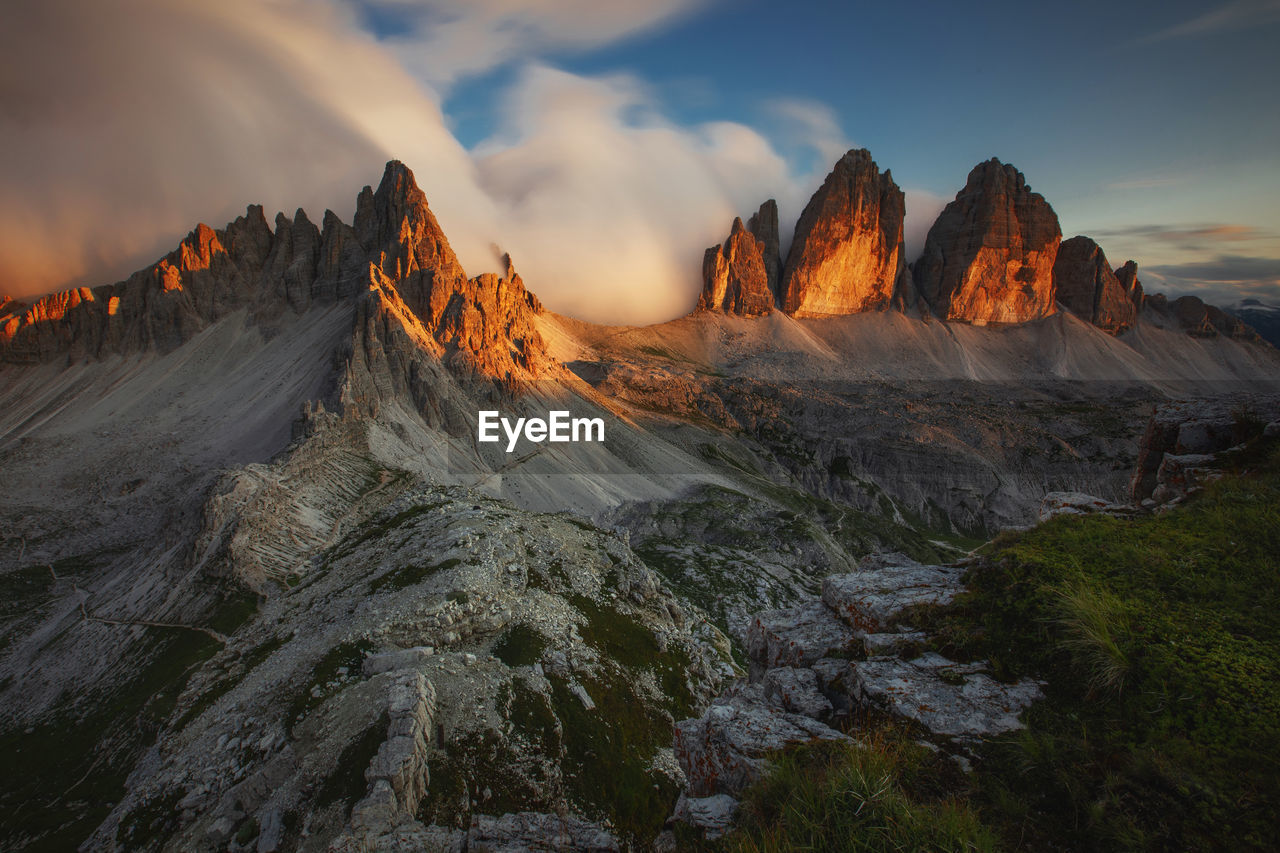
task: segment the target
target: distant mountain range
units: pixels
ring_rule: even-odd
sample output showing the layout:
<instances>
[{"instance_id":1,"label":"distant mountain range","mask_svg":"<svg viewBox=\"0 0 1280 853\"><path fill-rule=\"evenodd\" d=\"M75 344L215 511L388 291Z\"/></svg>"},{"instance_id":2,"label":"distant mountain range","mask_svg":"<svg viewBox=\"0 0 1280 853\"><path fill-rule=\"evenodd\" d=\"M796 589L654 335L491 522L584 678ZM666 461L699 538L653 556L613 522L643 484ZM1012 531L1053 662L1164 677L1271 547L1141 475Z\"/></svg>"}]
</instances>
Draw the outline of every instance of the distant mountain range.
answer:
<instances>
[{"instance_id":1,"label":"distant mountain range","mask_svg":"<svg viewBox=\"0 0 1280 853\"><path fill-rule=\"evenodd\" d=\"M1274 346L1280 347L1280 306L1265 303L1257 299L1246 299L1230 307L1230 312L1254 329L1260 337L1269 342Z\"/></svg>"}]
</instances>

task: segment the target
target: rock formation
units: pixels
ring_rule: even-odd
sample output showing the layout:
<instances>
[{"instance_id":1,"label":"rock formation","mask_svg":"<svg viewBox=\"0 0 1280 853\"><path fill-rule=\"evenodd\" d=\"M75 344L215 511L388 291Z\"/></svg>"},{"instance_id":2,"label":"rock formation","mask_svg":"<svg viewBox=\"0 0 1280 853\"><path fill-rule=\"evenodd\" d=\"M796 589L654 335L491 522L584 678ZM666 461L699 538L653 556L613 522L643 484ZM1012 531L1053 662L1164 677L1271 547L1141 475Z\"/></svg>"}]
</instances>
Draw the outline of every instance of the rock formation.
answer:
<instances>
[{"instance_id":1,"label":"rock formation","mask_svg":"<svg viewBox=\"0 0 1280 853\"><path fill-rule=\"evenodd\" d=\"M769 288L776 302L782 275L782 259L780 253L780 236L778 210L776 200L770 199L761 205L758 211L750 217L746 227L754 236L764 244L763 259L768 278Z\"/></svg>"},{"instance_id":2,"label":"rock formation","mask_svg":"<svg viewBox=\"0 0 1280 853\"><path fill-rule=\"evenodd\" d=\"M0 312L0 362L36 363L60 357L99 358L112 354L175 349L210 324L238 310L249 308L257 322L268 322L288 308L298 313L366 294L379 306L372 313L391 312L423 349L437 356L455 355L476 371L499 378L535 372L550 360L532 319L542 308L507 261L506 273L468 279L409 169L397 160L388 163L377 191L367 186L360 192L353 226L327 210L320 230L298 209L292 220L277 214L274 233L258 205L220 231L200 223L173 253L120 283L92 289L81 288L45 297L29 307L7 300ZM362 309L359 316L368 321L369 310Z\"/></svg>"},{"instance_id":3,"label":"rock formation","mask_svg":"<svg viewBox=\"0 0 1280 853\"><path fill-rule=\"evenodd\" d=\"M704 254L703 271L703 289L699 302L699 308L709 310L722 310L728 313L751 316L766 314L772 309L774 300L766 259L769 244L748 231L740 218L735 218L729 236L723 245L708 248ZM773 223L774 255L776 259L776 206ZM761 227L760 216L752 217L752 224Z\"/></svg>"},{"instance_id":4,"label":"rock formation","mask_svg":"<svg viewBox=\"0 0 1280 853\"><path fill-rule=\"evenodd\" d=\"M780 289L780 302L784 311L798 317L816 317L848 314L887 307L907 274L903 246L904 196L887 171L882 174L867 150L850 150L838 162L806 206L796 226L795 238L785 262Z\"/></svg>"},{"instance_id":5,"label":"rock formation","mask_svg":"<svg viewBox=\"0 0 1280 853\"><path fill-rule=\"evenodd\" d=\"M1112 334L1117 334L1133 327L1137 310L1126 289L1117 278L1099 245L1088 237L1077 236L1061 243L1053 269L1053 280L1057 302L1075 314Z\"/></svg>"},{"instance_id":6,"label":"rock formation","mask_svg":"<svg viewBox=\"0 0 1280 853\"><path fill-rule=\"evenodd\" d=\"M1121 267L1116 269L1113 273L1138 312L1142 311L1145 301L1145 295L1140 281L1137 277L1137 265L1135 261L1129 260Z\"/></svg>"},{"instance_id":7,"label":"rock formation","mask_svg":"<svg viewBox=\"0 0 1280 853\"><path fill-rule=\"evenodd\" d=\"M1041 195L1032 192L1020 171L993 158L972 169L964 189L946 206L929 231L924 251L913 272L921 296L939 317L982 325L990 323L1021 323L1053 313L1053 269L1061 237L1057 216Z\"/></svg>"}]
</instances>

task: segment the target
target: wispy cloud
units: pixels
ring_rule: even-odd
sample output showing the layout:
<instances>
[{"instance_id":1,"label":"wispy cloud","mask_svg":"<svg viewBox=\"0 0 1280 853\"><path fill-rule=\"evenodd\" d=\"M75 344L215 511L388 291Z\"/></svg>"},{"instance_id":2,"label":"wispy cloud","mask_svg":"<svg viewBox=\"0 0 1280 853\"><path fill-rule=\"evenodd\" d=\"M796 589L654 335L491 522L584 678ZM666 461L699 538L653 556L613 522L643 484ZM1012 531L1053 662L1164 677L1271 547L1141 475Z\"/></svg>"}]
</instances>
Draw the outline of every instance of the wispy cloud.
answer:
<instances>
[{"instance_id":1,"label":"wispy cloud","mask_svg":"<svg viewBox=\"0 0 1280 853\"><path fill-rule=\"evenodd\" d=\"M775 98L767 101L763 105L768 118L778 126L778 138L786 145L808 148L815 152L823 168L828 168L854 145L843 130L836 114L830 107L820 102L802 98Z\"/></svg>"},{"instance_id":2,"label":"wispy cloud","mask_svg":"<svg viewBox=\"0 0 1280 853\"><path fill-rule=\"evenodd\" d=\"M1239 284L1246 283L1260 284L1280 282L1280 258L1231 255L1220 255L1211 260L1179 264L1152 266L1149 270L1167 278L1174 278L1190 281Z\"/></svg>"},{"instance_id":3,"label":"wispy cloud","mask_svg":"<svg viewBox=\"0 0 1280 853\"><path fill-rule=\"evenodd\" d=\"M1213 34L1280 23L1280 0L1235 0L1203 14L1138 39L1138 43L1151 43L1186 38L1194 38Z\"/></svg>"},{"instance_id":4,"label":"wispy cloud","mask_svg":"<svg viewBox=\"0 0 1280 853\"><path fill-rule=\"evenodd\" d=\"M1109 229L1097 232L1100 237L1140 238L1161 241L1174 244L1184 243L1189 241L1232 242L1248 241L1273 237L1274 233L1247 225L1218 223L1214 224L1180 225L1148 224Z\"/></svg>"},{"instance_id":5,"label":"wispy cloud","mask_svg":"<svg viewBox=\"0 0 1280 853\"><path fill-rule=\"evenodd\" d=\"M652 30L707 5L707 0L476 0L345 0L379 17L396 21L395 31L384 35L384 42L395 50L407 69L440 93L463 77L560 52L589 50Z\"/></svg>"}]
</instances>

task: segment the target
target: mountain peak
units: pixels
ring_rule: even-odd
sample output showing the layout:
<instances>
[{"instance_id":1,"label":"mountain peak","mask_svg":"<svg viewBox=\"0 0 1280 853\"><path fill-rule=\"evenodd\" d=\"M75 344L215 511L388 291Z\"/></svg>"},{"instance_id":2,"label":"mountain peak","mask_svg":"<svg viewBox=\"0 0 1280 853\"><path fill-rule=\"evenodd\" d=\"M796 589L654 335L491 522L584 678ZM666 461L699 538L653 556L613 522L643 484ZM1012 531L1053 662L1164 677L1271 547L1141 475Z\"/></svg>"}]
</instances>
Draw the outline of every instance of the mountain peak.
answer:
<instances>
[{"instance_id":1,"label":"mountain peak","mask_svg":"<svg viewBox=\"0 0 1280 853\"><path fill-rule=\"evenodd\" d=\"M994 157L973 167L964 187L944 209L928 233L924 251L914 270L920 294L939 317L982 325L989 323L1021 323L1053 313L1053 268L1062 234L1056 214L1042 196L1033 192L1020 171Z\"/></svg>"},{"instance_id":2,"label":"mountain peak","mask_svg":"<svg viewBox=\"0 0 1280 853\"><path fill-rule=\"evenodd\" d=\"M794 239L783 269L780 290L782 309L798 317L840 315L887 307L906 274L903 244L905 196L886 171L882 174L867 149L853 149L843 155L807 204L797 224Z\"/></svg>"}]
</instances>

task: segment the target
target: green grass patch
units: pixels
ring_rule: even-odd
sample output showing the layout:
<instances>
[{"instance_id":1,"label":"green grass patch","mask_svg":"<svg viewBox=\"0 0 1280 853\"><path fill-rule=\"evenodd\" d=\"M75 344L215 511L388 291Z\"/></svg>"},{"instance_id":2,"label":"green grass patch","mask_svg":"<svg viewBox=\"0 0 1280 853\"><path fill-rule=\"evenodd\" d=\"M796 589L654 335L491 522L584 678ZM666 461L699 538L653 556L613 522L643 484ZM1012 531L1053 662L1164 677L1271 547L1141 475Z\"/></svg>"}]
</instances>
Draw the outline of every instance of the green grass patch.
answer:
<instances>
[{"instance_id":1,"label":"green grass patch","mask_svg":"<svg viewBox=\"0 0 1280 853\"><path fill-rule=\"evenodd\" d=\"M212 705L287 642L289 638L282 636L276 636L244 654L230 672L204 690L198 698L173 726L174 731L180 731Z\"/></svg>"},{"instance_id":2,"label":"green grass patch","mask_svg":"<svg viewBox=\"0 0 1280 853\"><path fill-rule=\"evenodd\" d=\"M997 836L984 826L971 808L948 793L954 785L964 786L957 769L948 760L929 751L904 736L872 736L863 744L819 742L795 748L775 757L765 778L748 790L742 802L737 829L717 847L735 853L787 853L791 851L921 851L993 851L998 849Z\"/></svg>"},{"instance_id":3,"label":"green grass patch","mask_svg":"<svg viewBox=\"0 0 1280 853\"><path fill-rule=\"evenodd\" d=\"M563 678L551 677L553 709L563 728L564 751L561 766L569 792L578 803L600 816L608 816L622 837L643 845L657 836L679 793L674 783L648 768L656 749L672 743L671 719L638 695L626 670L619 669L603 672L599 678L578 680L597 707L588 711Z\"/></svg>"},{"instance_id":4,"label":"green grass patch","mask_svg":"<svg viewBox=\"0 0 1280 853\"><path fill-rule=\"evenodd\" d=\"M80 697L73 709L69 706L29 726L0 732L0 754L6 756L6 772L0 775L0 808L6 817L0 830L0 848L7 850L48 850L75 849L108 814L107 803L119 802L123 795L125 779L141 751L151 744L170 713L192 670L219 650L218 644L203 633L184 629L147 628L148 645L130 648L138 663L122 670L132 676L100 695ZM161 809L137 830L143 833L158 831L154 819Z\"/></svg>"},{"instance_id":5,"label":"green grass patch","mask_svg":"<svg viewBox=\"0 0 1280 853\"><path fill-rule=\"evenodd\" d=\"M535 629L525 624L518 624L507 629L493 646L493 654L509 667L530 666L539 661L546 647L548 641Z\"/></svg>"},{"instance_id":6,"label":"green grass patch","mask_svg":"<svg viewBox=\"0 0 1280 853\"><path fill-rule=\"evenodd\" d=\"M342 803L346 814L356 802L364 797L368 789L365 771L387 738L390 719L385 711L378 720L344 748L340 754L332 772L326 777L317 793L316 804L320 810L337 803Z\"/></svg>"},{"instance_id":7,"label":"green grass patch","mask_svg":"<svg viewBox=\"0 0 1280 853\"><path fill-rule=\"evenodd\" d=\"M285 719L286 728L292 735L293 728L300 720L327 698L327 685L340 677L338 670L345 667L349 674L360 674L365 656L373 650L373 645L366 641L343 643L331 649L314 667L309 681L290 703ZM318 688L319 696L313 694L313 688Z\"/></svg>"},{"instance_id":8,"label":"green grass patch","mask_svg":"<svg viewBox=\"0 0 1280 853\"><path fill-rule=\"evenodd\" d=\"M1280 525L1280 453L1273 447L1250 473L1228 476L1188 503L1165 514L1130 520L1101 516L1059 517L1025 533L1000 537L967 580L971 591L934 624L944 654L990 658L999 677L1034 675L1048 679L1047 700L1028 711L1029 731L1003 739L987 751L985 799L1013 837L1025 838L1031 847L1152 850L1271 849L1280 830Z\"/></svg>"}]
</instances>

